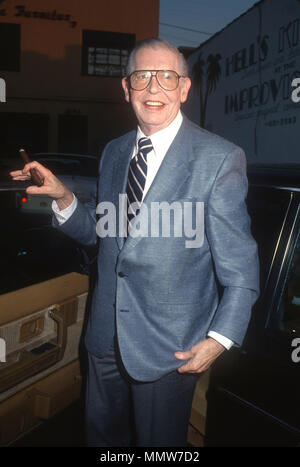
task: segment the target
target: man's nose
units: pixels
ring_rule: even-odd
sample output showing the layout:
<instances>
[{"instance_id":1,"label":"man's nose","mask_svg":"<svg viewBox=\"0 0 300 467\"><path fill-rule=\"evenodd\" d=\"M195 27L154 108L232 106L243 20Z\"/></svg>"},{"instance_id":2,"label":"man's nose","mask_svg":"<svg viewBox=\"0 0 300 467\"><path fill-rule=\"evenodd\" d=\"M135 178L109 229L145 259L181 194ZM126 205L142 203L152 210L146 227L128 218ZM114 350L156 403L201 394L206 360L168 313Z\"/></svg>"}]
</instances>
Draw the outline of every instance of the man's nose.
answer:
<instances>
[{"instance_id":1,"label":"man's nose","mask_svg":"<svg viewBox=\"0 0 300 467\"><path fill-rule=\"evenodd\" d=\"M149 85L148 86L148 91L152 93L155 93L159 91L160 89L160 87L157 80L157 76L156 74L152 74Z\"/></svg>"}]
</instances>

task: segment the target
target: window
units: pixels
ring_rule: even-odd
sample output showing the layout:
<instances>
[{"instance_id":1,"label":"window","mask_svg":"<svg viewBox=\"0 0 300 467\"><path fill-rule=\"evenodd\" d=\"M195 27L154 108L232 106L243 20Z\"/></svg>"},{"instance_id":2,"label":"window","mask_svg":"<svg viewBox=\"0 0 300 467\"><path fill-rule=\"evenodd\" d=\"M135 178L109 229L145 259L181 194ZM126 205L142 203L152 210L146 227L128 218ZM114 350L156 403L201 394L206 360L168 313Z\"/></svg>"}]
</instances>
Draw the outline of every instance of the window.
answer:
<instances>
[{"instance_id":1,"label":"window","mask_svg":"<svg viewBox=\"0 0 300 467\"><path fill-rule=\"evenodd\" d=\"M88 117L84 115L58 115L58 152L63 153L73 153L86 154L88 147Z\"/></svg>"},{"instance_id":2,"label":"window","mask_svg":"<svg viewBox=\"0 0 300 467\"><path fill-rule=\"evenodd\" d=\"M250 186L247 199L248 212L251 218L251 228L253 236L257 242L260 262L261 290L264 288L278 240L285 216L289 205L290 197L290 192L273 188L253 186Z\"/></svg>"},{"instance_id":3,"label":"window","mask_svg":"<svg viewBox=\"0 0 300 467\"><path fill-rule=\"evenodd\" d=\"M300 333L300 236L298 232L298 237L293 251L288 274L280 306L281 324L281 329L290 333Z\"/></svg>"},{"instance_id":4,"label":"window","mask_svg":"<svg viewBox=\"0 0 300 467\"><path fill-rule=\"evenodd\" d=\"M86 75L115 76L119 77L125 75L125 69L130 51L135 46L135 34L130 34L83 30L82 51L82 73Z\"/></svg>"},{"instance_id":5,"label":"window","mask_svg":"<svg viewBox=\"0 0 300 467\"><path fill-rule=\"evenodd\" d=\"M0 295L63 275L73 271L80 272L81 270L80 266L82 261L81 253L78 244L50 225L36 226L37 221L33 218L28 218L26 229L22 225L22 215L16 210L12 213L6 209L8 197L16 196L18 192L10 191L0 191L0 204L2 209L4 222L8 225L1 229L0 236L0 248L1 252L0 259L0 267L3 272L1 276L0 287ZM40 222L42 218L44 223L51 221L51 216L38 217Z\"/></svg>"},{"instance_id":6,"label":"window","mask_svg":"<svg viewBox=\"0 0 300 467\"><path fill-rule=\"evenodd\" d=\"M98 171L99 159L96 157L81 157L79 156L77 157L73 155L68 156L64 154L57 156L49 154L43 154L39 155L35 155L34 159L38 161L58 176L59 175L69 175L87 177L97 177Z\"/></svg>"},{"instance_id":7,"label":"window","mask_svg":"<svg viewBox=\"0 0 300 467\"><path fill-rule=\"evenodd\" d=\"M0 146L0 158L19 158L19 148L25 148L30 153L48 150L48 136L49 116L46 114L33 114L4 112L0 112L0 127L1 131Z\"/></svg>"},{"instance_id":8,"label":"window","mask_svg":"<svg viewBox=\"0 0 300 467\"><path fill-rule=\"evenodd\" d=\"M20 71L20 25L18 24L0 23L0 70L5 71Z\"/></svg>"}]
</instances>

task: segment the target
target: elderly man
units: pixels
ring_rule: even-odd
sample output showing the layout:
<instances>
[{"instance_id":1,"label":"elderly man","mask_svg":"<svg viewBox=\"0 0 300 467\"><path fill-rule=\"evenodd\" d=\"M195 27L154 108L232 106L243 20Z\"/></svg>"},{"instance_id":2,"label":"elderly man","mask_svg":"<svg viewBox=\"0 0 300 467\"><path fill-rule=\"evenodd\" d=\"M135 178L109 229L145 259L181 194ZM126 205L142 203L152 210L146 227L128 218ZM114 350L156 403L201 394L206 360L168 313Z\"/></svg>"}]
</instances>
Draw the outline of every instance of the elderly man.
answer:
<instances>
[{"instance_id":1,"label":"elderly man","mask_svg":"<svg viewBox=\"0 0 300 467\"><path fill-rule=\"evenodd\" d=\"M219 137L199 128L182 115L179 107L187 98L191 83L183 56L169 43L156 39L148 39L138 44L131 54L126 77L122 81L125 98L132 106L138 121L138 129L108 143L103 153L100 167L97 199L84 207L53 174L36 162L26 165L22 173L13 173L14 178L28 177L29 168L36 168L44 178L44 187L29 187L28 193L47 193L54 198L55 224L65 233L85 245L95 244L99 240L98 273L85 340L89 356L86 409L87 445L92 446L184 446L195 384L199 374L207 369L224 350L242 343L247 327L252 306L258 294L258 266L256 245L250 234L248 216L244 201L247 190L244 155L241 149ZM120 194L127 199L125 230L120 228L116 235L105 236L97 224L96 212L103 213L98 203L109 202L116 206L117 225L122 225L122 211L119 206ZM178 212L185 215L204 235L200 242L188 243L186 231L178 236ZM163 202L174 209L168 236L162 234L161 216L150 216L152 206ZM146 217L151 226L146 235L142 227ZM202 223L197 222L202 206ZM161 227L154 236L152 227Z\"/></svg>"}]
</instances>

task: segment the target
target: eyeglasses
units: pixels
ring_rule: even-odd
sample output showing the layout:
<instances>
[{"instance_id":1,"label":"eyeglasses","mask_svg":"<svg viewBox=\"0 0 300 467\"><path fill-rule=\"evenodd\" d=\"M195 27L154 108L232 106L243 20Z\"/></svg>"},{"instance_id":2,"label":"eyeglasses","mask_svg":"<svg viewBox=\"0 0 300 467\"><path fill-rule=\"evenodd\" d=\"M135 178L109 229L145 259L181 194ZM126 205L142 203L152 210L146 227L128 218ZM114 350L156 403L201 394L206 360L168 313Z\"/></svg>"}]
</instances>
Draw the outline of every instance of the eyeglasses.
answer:
<instances>
[{"instance_id":1,"label":"eyeglasses","mask_svg":"<svg viewBox=\"0 0 300 467\"><path fill-rule=\"evenodd\" d=\"M130 88L137 91L141 91L147 88L151 81L153 76L155 76L160 87L165 90L169 91L173 91L178 87L180 78L185 78L185 76L180 75L176 72L172 70L138 70L131 73L127 78L128 83L129 81Z\"/></svg>"}]
</instances>

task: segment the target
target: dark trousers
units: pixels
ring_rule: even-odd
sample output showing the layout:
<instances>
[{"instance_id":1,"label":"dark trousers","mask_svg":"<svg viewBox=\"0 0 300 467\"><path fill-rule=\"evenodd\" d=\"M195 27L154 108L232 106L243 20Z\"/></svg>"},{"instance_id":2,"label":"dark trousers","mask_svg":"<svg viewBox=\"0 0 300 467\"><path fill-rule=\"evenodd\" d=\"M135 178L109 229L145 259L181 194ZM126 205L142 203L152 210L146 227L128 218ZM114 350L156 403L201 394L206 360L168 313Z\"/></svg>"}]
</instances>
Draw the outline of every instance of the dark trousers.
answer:
<instances>
[{"instance_id":1,"label":"dark trousers","mask_svg":"<svg viewBox=\"0 0 300 467\"><path fill-rule=\"evenodd\" d=\"M113 345L105 357L99 358L89 354L89 367L86 392L86 445L99 447L160 446L168 447L179 446L184 447L187 443L187 431L195 385L197 380L197 375L179 374L176 370L156 381L143 383L132 380L128 375L122 364L118 350Z\"/></svg>"}]
</instances>

